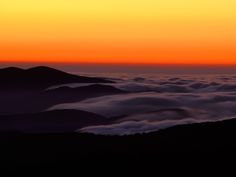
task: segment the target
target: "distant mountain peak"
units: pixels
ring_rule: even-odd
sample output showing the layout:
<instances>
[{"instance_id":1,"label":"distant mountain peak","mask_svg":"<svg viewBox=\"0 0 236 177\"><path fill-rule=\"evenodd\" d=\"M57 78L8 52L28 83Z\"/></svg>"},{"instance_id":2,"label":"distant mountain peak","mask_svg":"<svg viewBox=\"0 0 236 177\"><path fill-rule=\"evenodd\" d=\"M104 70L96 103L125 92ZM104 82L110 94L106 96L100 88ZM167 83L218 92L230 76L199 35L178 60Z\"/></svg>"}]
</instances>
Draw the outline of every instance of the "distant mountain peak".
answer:
<instances>
[{"instance_id":1,"label":"distant mountain peak","mask_svg":"<svg viewBox=\"0 0 236 177\"><path fill-rule=\"evenodd\" d=\"M29 70L32 69L30 70L37 69L55 69L47 66L36 66L28 69Z\"/></svg>"},{"instance_id":2,"label":"distant mountain peak","mask_svg":"<svg viewBox=\"0 0 236 177\"><path fill-rule=\"evenodd\" d=\"M65 72L49 67L45 66L35 66L37 67L33 67L26 70L29 71L37 71L41 72L39 71L43 72L47 71L48 72L53 72L51 71L55 72L56 70L56 72L65 73Z\"/></svg>"},{"instance_id":3,"label":"distant mountain peak","mask_svg":"<svg viewBox=\"0 0 236 177\"><path fill-rule=\"evenodd\" d=\"M18 71L25 71L23 69L16 67L8 67L0 69L0 71L5 72L10 72L13 71L11 72Z\"/></svg>"},{"instance_id":4,"label":"distant mountain peak","mask_svg":"<svg viewBox=\"0 0 236 177\"><path fill-rule=\"evenodd\" d=\"M45 66L39 66L27 69L23 69L15 67L11 67L0 69L0 88L5 89L29 88L41 89L45 89L51 86L60 85L60 84L77 83L111 83L111 81L105 79L99 78L88 77L80 76L68 73L52 68Z\"/></svg>"}]
</instances>

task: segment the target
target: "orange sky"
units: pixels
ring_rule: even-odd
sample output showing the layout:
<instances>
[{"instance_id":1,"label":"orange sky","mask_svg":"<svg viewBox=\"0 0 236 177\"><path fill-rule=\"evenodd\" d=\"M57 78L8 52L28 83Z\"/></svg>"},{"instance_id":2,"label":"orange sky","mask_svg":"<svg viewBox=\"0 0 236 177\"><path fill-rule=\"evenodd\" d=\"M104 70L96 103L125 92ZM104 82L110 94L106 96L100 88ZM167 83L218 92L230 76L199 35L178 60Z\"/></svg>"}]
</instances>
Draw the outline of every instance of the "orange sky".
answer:
<instances>
[{"instance_id":1,"label":"orange sky","mask_svg":"<svg viewBox=\"0 0 236 177\"><path fill-rule=\"evenodd\" d=\"M66 0L43 0L39 1L31 0L4 0L0 2L0 61L9 62L72 62L105 63L153 63L176 64L236 64L236 0L231 0L147 0L88 0L84 1Z\"/></svg>"}]
</instances>

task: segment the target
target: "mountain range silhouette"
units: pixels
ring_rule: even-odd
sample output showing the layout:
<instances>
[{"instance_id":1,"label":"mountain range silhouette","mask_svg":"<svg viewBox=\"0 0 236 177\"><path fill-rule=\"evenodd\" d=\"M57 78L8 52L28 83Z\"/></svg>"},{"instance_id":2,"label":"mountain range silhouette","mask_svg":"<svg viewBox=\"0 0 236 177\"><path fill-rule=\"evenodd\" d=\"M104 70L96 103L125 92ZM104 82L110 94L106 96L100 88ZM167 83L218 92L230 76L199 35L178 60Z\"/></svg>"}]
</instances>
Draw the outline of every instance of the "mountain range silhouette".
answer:
<instances>
[{"instance_id":1,"label":"mountain range silhouette","mask_svg":"<svg viewBox=\"0 0 236 177\"><path fill-rule=\"evenodd\" d=\"M113 82L102 78L90 77L79 76L71 74L58 70L48 67L43 66L40 66L36 67L27 69L23 69L14 67L11 67L0 69L0 88L1 90L6 89L12 89L16 90L23 89L45 89L51 86L72 83L111 83Z\"/></svg>"}]
</instances>

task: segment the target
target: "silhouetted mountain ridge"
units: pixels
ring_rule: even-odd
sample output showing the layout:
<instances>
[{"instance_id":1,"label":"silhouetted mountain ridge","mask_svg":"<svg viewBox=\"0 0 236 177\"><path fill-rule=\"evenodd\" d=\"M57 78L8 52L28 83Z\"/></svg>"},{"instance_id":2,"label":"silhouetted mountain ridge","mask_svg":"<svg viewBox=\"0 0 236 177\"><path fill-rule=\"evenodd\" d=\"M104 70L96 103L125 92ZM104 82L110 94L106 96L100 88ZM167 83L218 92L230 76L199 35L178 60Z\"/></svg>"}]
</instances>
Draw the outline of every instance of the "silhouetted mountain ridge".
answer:
<instances>
[{"instance_id":1,"label":"silhouetted mountain ridge","mask_svg":"<svg viewBox=\"0 0 236 177\"><path fill-rule=\"evenodd\" d=\"M72 74L67 73L53 68L43 66L39 66L37 67L27 69L23 69L15 67L11 67L0 69L0 88L3 89L44 89L51 86L63 84L74 83L111 83L113 82L102 78L90 77L79 76Z\"/></svg>"}]
</instances>

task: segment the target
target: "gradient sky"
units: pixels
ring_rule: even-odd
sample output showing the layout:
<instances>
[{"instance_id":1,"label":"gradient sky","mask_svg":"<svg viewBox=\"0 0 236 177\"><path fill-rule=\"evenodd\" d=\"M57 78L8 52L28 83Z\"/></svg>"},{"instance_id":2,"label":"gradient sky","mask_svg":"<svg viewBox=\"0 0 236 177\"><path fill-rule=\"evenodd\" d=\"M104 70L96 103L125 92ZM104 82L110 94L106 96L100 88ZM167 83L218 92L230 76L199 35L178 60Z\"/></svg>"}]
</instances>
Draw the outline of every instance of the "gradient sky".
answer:
<instances>
[{"instance_id":1,"label":"gradient sky","mask_svg":"<svg viewBox=\"0 0 236 177\"><path fill-rule=\"evenodd\" d=\"M236 0L82 0L0 0L0 61L27 62L76 62L109 63L154 63L177 64L236 64Z\"/></svg>"}]
</instances>

